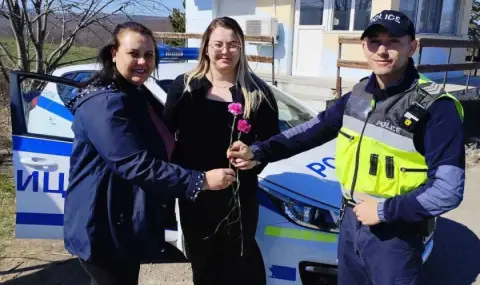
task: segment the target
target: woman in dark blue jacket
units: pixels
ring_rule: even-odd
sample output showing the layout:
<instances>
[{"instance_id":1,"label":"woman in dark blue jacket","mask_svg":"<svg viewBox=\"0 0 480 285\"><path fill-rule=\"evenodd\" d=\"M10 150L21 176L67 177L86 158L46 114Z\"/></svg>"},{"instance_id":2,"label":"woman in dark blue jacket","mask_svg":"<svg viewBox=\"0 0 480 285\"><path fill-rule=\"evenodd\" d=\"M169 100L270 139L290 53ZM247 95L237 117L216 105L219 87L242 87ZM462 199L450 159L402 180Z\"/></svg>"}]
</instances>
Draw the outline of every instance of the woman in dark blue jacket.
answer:
<instances>
[{"instance_id":1,"label":"woman in dark blue jacket","mask_svg":"<svg viewBox=\"0 0 480 285\"><path fill-rule=\"evenodd\" d=\"M174 198L185 197L192 200L202 190L219 190L227 188L235 179L235 173L230 169L219 169L203 172L190 170L168 163L173 146L173 137L161 119L162 106L143 84L158 65L158 54L155 41L150 30L137 23L129 22L117 26L113 34L113 43L106 46L101 50L98 58L102 68L87 85L85 89L67 105L75 116L72 129L75 135L72 152L69 185L65 202L64 240L66 249L72 254L78 256L82 265L90 275L94 284L138 284L140 263L169 260L176 251L164 239L164 229L174 222Z\"/></svg>"}]
</instances>

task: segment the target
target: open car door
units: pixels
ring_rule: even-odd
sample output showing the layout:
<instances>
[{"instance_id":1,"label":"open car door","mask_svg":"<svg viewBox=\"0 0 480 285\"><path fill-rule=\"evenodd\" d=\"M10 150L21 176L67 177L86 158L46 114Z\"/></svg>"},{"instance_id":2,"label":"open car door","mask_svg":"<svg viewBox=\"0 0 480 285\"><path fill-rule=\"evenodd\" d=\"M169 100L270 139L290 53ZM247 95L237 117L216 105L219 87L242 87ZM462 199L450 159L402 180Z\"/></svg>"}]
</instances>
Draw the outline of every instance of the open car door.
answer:
<instances>
[{"instance_id":1,"label":"open car door","mask_svg":"<svg viewBox=\"0 0 480 285\"><path fill-rule=\"evenodd\" d=\"M16 224L15 237L20 238L32 238L63 239L63 223L64 201L68 181L69 159L72 149L73 134L70 128L73 117L60 98L59 91L67 88L70 92L77 91L81 84L68 79L32 73L14 71L10 73L10 86L13 154L14 178L16 190Z\"/></svg>"}]
</instances>

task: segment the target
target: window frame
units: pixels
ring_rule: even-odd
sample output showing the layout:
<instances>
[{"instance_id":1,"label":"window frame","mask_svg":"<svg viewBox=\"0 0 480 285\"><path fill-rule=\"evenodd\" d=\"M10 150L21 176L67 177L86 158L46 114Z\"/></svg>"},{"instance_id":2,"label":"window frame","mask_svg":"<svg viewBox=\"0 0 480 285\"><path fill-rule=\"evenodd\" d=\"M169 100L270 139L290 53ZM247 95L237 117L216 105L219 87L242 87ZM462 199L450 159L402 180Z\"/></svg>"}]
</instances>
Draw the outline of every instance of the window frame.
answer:
<instances>
[{"instance_id":1,"label":"window frame","mask_svg":"<svg viewBox=\"0 0 480 285\"><path fill-rule=\"evenodd\" d=\"M302 24L300 23L301 15L301 0L296 0L295 3L294 17L295 17L294 23L296 28L309 29L318 29L325 30L326 28L330 23L330 15L329 11L331 4L332 0L324 0L323 7L322 24L320 25L308 25Z\"/></svg>"},{"instance_id":2,"label":"window frame","mask_svg":"<svg viewBox=\"0 0 480 285\"><path fill-rule=\"evenodd\" d=\"M429 35L450 36L459 36L461 32L459 32L460 21L462 17L461 12L461 8L464 2L464 0L456 0L454 1L458 1L456 13L456 19L454 33L441 33L419 32L418 29L419 25L420 27L421 15L421 11L420 7L424 6L423 5L424 0L414 0L416 9L415 18L411 20L413 21L416 29L416 34L419 35ZM443 5L446 0L442 0L442 11L443 9ZM441 24L441 20L440 18L440 22Z\"/></svg>"},{"instance_id":3,"label":"window frame","mask_svg":"<svg viewBox=\"0 0 480 285\"><path fill-rule=\"evenodd\" d=\"M330 6L329 4L330 11L328 19L328 26L327 30L332 33L343 33L362 32L363 30L364 29L358 30L354 29L355 25L356 5L358 0L351 0L350 16L349 26L348 30L336 30L335 31L333 22L334 20L335 4L335 0L330 0ZM370 16L371 17L372 15L372 9L371 7ZM373 6L373 1L375 0L370 0L372 3L371 5Z\"/></svg>"}]
</instances>

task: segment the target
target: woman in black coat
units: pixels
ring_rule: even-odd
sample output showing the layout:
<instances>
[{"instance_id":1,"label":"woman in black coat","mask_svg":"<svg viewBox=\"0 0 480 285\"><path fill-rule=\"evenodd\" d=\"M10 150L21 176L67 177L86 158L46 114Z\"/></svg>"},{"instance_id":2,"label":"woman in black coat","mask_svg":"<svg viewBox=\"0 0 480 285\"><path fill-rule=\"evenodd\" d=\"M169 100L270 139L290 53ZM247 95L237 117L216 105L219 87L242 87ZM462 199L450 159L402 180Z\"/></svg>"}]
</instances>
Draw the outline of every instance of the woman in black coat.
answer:
<instances>
[{"instance_id":1,"label":"woman in black coat","mask_svg":"<svg viewBox=\"0 0 480 285\"><path fill-rule=\"evenodd\" d=\"M278 113L276 101L269 87L249 70L245 50L245 42L243 32L236 21L227 17L214 19L204 34L201 43L199 64L193 71L179 76L172 85L168 93L164 114L167 125L177 136L172 161L184 167L201 171L208 169L231 167L226 155L231 143L239 139L248 145L257 140L264 140L279 132ZM193 200L179 198L181 224L189 257L192 264L194 285L250 284L248 285L265 284L265 271L262 258L255 238L258 216L258 207L257 194L258 180L257 176L264 166L260 165L250 170L240 172L238 176L240 184L235 183L226 191L205 193L201 193Z\"/></svg>"},{"instance_id":2,"label":"woman in black coat","mask_svg":"<svg viewBox=\"0 0 480 285\"><path fill-rule=\"evenodd\" d=\"M117 26L113 34L113 42L102 49L98 57L102 68L83 91L67 105L74 115L72 129L74 133L73 150L70 160L71 167L64 209L64 242L67 250L78 257L82 265L92 278L92 285L138 285L138 276L141 262L168 261L176 252L164 239L164 230L174 215L174 198L191 199L202 190L222 190L235 180L235 172L229 168L201 171L188 169L169 163L174 141L172 135L164 124L161 116L162 106L143 84L158 65L158 54L155 41L150 30L136 22L128 22Z\"/></svg>"}]
</instances>

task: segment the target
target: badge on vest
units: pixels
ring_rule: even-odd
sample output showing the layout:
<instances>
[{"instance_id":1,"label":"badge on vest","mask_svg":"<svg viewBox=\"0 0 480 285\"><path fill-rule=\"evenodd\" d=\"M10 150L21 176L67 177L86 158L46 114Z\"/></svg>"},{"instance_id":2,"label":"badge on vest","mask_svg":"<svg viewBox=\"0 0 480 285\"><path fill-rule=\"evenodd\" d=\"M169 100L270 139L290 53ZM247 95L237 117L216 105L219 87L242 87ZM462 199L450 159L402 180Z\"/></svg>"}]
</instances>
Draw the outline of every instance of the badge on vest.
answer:
<instances>
[{"instance_id":1,"label":"badge on vest","mask_svg":"<svg viewBox=\"0 0 480 285\"><path fill-rule=\"evenodd\" d=\"M421 105L417 102L413 102L401 118L399 122L398 122L401 127L407 131L411 133L413 133L414 132L416 127L421 120L428 114L427 110Z\"/></svg>"}]
</instances>

